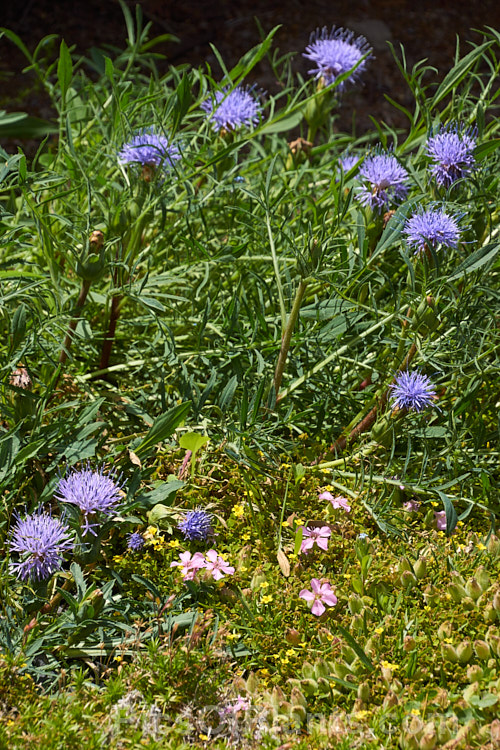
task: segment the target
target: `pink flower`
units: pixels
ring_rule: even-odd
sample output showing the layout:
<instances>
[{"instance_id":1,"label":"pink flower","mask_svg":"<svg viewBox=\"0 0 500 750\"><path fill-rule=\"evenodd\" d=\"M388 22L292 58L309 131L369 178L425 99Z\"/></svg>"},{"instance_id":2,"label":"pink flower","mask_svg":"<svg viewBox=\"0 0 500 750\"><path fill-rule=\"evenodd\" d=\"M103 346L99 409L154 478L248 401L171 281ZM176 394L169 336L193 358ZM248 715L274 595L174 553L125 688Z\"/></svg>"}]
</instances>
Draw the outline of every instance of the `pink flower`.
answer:
<instances>
[{"instance_id":1,"label":"pink flower","mask_svg":"<svg viewBox=\"0 0 500 750\"><path fill-rule=\"evenodd\" d=\"M411 499L403 503L403 508L409 512L417 512L419 509L421 504L420 502L416 500Z\"/></svg>"},{"instance_id":2,"label":"pink flower","mask_svg":"<svg viewBox=\"0 0 500 750\"><path fill-rule=\"evenodd\" d=\"M330 492L326 491L319 495L319 500L327 500L331 502L334 509L338 509L340 508L346 511L346 512L350 512L351 507L348 503L347 499L341 496L334 497Z\"/></svg>"},{"instance_id":3,"label":"pink flower","mask_svg":"<svg viewBox=\"0 0 500 750\"><path fill-rule=\"evenodd\" d=\"M304 589L299 592L299 597L308 602L312 602L311 613L317 616L322 615L325 611L325 605L330 606L334 606L338 602L337 598L331 589L331 585L327 582L321 584L319 580L314 577L311 581L311 585L312 591Z\"/></svg>"},{"instance_id":4,"label":"pink flower","mask_svg":"<svg viewBox=\"0 0 500 750\"><path fill-rule=\"evenodd\" d=\"M206 558L204 567L212 573L214 580L219 580L226 574L234 574L235 568L227 564L222 557L218 556L216 550L210 549L206 554Z\"/></svg>"},{"instance_id":5,"label":"pink flower","mask_svg":"<svg viewBox=\"0 0 500 750\"><path fill-rule=\"evenodd\" d=\"M192 556L190 551L185 551L179 555L180 561L174 561L170 563L170 567L181 566L181 572L183 576L183 580L193 580L198 570L207 566L203 553L197 552Z\"/></svg>"},{"instance_id":6,"label":"pink flower","mask_svg":"<svg viewBox=\"0 0 500 750\"><path fill-rule=\"evenodd\" d=\"M446 516L446 512L444 509L443 511L435 512L434 513L436 524L436 529L442 531L446 531L447 525Z\"/></svg>"},{"instance_id":7,"label":"pink flower","mask_svg":"<svg viewBox=\"0 0 500 750\"><path fill-rule=\"evenodd\" d=\"M320 528L314 528L302 527L303 540L301 545L300 552L305 553L312 549L315 543L322 550L326 551L328 546L328 539L331 535L331 530L327 525Z\"/></svg>"}]
</instances>

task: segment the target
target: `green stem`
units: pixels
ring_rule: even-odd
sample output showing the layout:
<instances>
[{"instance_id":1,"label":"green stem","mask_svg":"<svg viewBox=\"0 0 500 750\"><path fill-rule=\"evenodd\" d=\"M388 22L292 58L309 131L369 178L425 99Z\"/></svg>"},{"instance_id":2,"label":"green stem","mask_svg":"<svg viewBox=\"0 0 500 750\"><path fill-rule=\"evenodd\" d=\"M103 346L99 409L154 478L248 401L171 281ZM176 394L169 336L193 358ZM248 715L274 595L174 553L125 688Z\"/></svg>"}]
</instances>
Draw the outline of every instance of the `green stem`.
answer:
<instances>
[{"instance_id":1,"label":"green stem","mask_svg":"<svg viewBox=\"0 0 500 750\"><path fill-rule=\"evenodd\" d=\"M280 307L280 312L282 328L282 336L284 335L286 326L286 310L279 269L278 260L273 237L270 221L269 213L266 211L266 223L268 234L274 270L275 275Z\"/></svg>"},{"instance_id":2,"label":"green stem","mask_svg":"<svg viewBox=\"0 0 500 750\"><path fill-rule=\"evenodd\" d=\"M58 362L62 365L66 362L71 344L73 340L73 335L77 325L80 315L80 313L84 305L90 288L91 282L90 280L83 280L79 296L76 304L75 313L69 324L59 357Z\"/></svg>"},{"instance_id":3,"label":"green stem","mask_svg":"<svg viewBox=\"0 0 500 750\"><path fill-rule=\"evenodd\" d=\"M298 286L290 315L286 324L282 338L281 346L274 376L274 388L276 396L276 402L280 401L279 391L281 386L282 378L291 341L293 331L295 327L298 317L303 297L308 285L307 281L301 278Z\"/></svg>"}]
</instances>

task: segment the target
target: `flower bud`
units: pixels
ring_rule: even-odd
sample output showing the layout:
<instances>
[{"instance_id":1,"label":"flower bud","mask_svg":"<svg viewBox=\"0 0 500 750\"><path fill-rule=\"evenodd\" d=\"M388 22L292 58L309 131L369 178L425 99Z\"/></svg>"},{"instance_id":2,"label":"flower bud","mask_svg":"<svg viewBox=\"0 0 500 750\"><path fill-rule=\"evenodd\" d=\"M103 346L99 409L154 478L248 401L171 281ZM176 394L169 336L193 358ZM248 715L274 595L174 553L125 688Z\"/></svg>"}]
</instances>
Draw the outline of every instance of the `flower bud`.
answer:
<instances>
[{"instance_id":1,"label":"flower bud","mask_svg":"<svg viewBox=\"0 0 500 750\"><path fill-rule=\"evenodd\" d=\"M397 695L393 691L389 689L384 698L383 703L383 709L386 710L396 706L399 702Z\"/></svg>"},{"instance_id":2,"label":"flower bud","mask_svg":"<svg viewBox=\"0 0 500 750\"><path fill-rule=\"evenodd\" d=\"M463 694L464 700L470 703L472 697L478 694L480 690L480 686L478 682L475 682L469 685L464 689Z\"/></svg>"},{"instance_id":3,"label":"flower bud","mask_svg":"<svg viewBox=\"0 0 500 750\"><path fill-rule=\"evenodd\" d=\"M426 604L430 606L436 606L439 602L439 595L438 591L434 585L430 584L425 587L423 594Z\"/></svg>"},{"instance_id":4,"label":"flower bud","mask_svg":"<svg viewBox=\"0 0 500 750\"><path fill-rule=\"evenodd\" d=\"M363 603L361 599L357 594L354 593L349 596L348 601L348 606L352 615L357 614L361 612L363 608Z\"/></svg>"},{"instance_id":5,"label":"flower bud","mask_svg":"<svg viewBox=\"0 0 500 750\"><path fill-rule=\"evenodd\" d=\"M452 598L455 603L459 604L468 597L467 591L465 589L461 584L457 583L450 583L447 588L448 593L450 594Z\"/></svg>"},{"instance_id":6,"label":"flower bud","mask_svg":"<svg viewBox=\"0 0 500 750\"><path fill-rule=\"evenodd\" d=\"M465 588L468 595L470 597L475 601L480 597L483 592L482 588L476 578L472 578L467 581Z\"/></svg>"},{"instance_id":7,"label":"flower bud","mask_svg":"<svg viewBox=\"0 0 500 750\"><path fill-rule=\"evenodd\" d=\"M489 575L484 566L479 566L476 571L475 576L483 592L487 590L491 584L491 580Z\"/></svg>"},{"instance_id":8,"label":"flower bud","mask_svg":"<svg viewBox=\"0 0 500 750\"><path fill-rule=\"evenodd\" d=\"M370 687L368 682L363 682L358 685L357 695L358 699L364 701L362 702L368 703L371 696L371 692Z\"/></svg>"},{"instance_id":9,"label":"flower bud","mask_svg":"<svg viewBox=\"0 0 500 750\"><path fill-rule=\"evenodd\" d=\"M417 579L421 580L421 579L426 577L427 573L427 566L426 562L424 558L418 558L415 562L413 566L413 570L415 575Z\"/></svg>"},{"instance_id":10,"label":"flower bud","mask_svg":"<svg viewBox=\"0 0 500 750\"><path fill-rule=\"evenodd\" d=\"M446 638L450 638L453 630L452 625L450 621L445 621L438 627L437 634L438 640L442 641Z\"/></svg>"},{"instance_id":11,"label":"flower bud","mask_svg":"<svg viewBox=\"0 0 500 750\"><path fill-rule=\"evenodd\" d=\"M496 612L500 612L500 591L497 590L494 594L492 601L492 605Z\"/></svg>"},{"instance_id":12,"label":"flower bud","mask_svg":"<svg viewBox=\"0 0 500 750\"><path fill-rule=\"evenodd\" d=\"M434 750L437 744L437 734L433 722L428 722L425 726L422 736L419 743L419 750Z\"/></svg>"},{"instance_id":13,"label":"flower bud","mask_svg":"<svg viewBox=\"0 0 500 750\"><path fill-rule=\"evenodd\" d=\"M301 642L302 638L300 633L297 629L293 628L289 628L286 632L285 637L286 641L291 645L297 646Z\"/></svg>"},{"instance_id":14,"label":"flower bud","mask_svg":"<svg viewBox=\"0 0 500 750\"><path fill-rule=\"evenodd\" d=\"M451 644L443 643L441 645L441 652L444 659L452 663L458 663L458 656L456 650Z\"/></svg>"},{"instance_id":15,"label":"flower bud","mask_svg":"<svg viewBox=\"0 0 500 750\"><path fill-rule=\"evenodd\" d=\"M456 650L458 658L458 660L461 664L465 664L469 662L473 654L472 643L468 639L463 641L458 645Z\"/></svg>"},{"instance_id":16,"label":"flower bud","mask_svg":"<svg viewBox=\"0 0 500 750\"><path fill-rule=\"evenodd\" d=\"M405 570L401 575L400 579L402 586L406 589L410 589L414 587L417 583L417 579L413 573L413 572Z\"/></svg>"},{"instance_id":17,"label":"flower bud","mask_svg":"<svg viewBox=\"0 0 500 750\"><path fill-rule=\"evenodd\" d=\"M476 640L474 643L474 650L478 658L484 661L490 658L490 648L487 642L483 640Z\"/></svg>"},{"instance_id":18,"label":"flower bud","mask_svg":"<svg viewBox=\"0 0 500 750\"><path fill-rule=\"evenodd\" d=\"M489 603L485 607L483 611L483 617L486 623L491 623L496 622L497 618L497 612L493 605Z\"/></svg>"},{"instance_id":19,"label":"flower bud","mask_svg":"<svg viewBox=\"0 0 500 750\"><path fill-rule=\"evenodd\" d=\"M467 678L470 683L475 682L479 682L483 678L484 674L482 668L478 665L470 665L467 670Z\"/></svg>"},{"instance_id":20,"label":"flower bud","mask_svg":"<svg viewBox=\"0 0 500 750\"><path fill-rule=\"evenodd\" d=\"M488 541L487 547L489 554L497 556L500 551L500 539L496 535L492 534Z\"/></svg>"},{"instance_id":21,"label":"flower bud","mask_svg":"<svg viewBox=\"0 0 500 750\"><path fill-rule=\"evenodd\" d=\"M415 649L416 643L415 639L412 636L408 635L404 637L403 646L403 650L407 653L412 651Z\"/></svg>"}]
</instances>

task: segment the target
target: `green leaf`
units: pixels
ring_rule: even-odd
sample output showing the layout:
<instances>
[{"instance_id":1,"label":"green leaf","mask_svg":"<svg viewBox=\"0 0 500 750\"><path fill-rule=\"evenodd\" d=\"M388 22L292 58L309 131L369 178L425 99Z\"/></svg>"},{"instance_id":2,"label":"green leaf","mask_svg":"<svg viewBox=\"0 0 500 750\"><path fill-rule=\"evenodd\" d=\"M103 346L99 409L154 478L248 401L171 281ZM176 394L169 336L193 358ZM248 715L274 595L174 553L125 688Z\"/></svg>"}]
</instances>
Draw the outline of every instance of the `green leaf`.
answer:
<instances>
[{"instance_id":1,"label":"green leaf","mask_svg":"<svg viewBox=\"0 0 500 750\"><path fill-rule=\"evenodd\" d=\"M500 249L500 244L490 243L479 248L473 253L457 268L455 272L448 280L450 281L454 281L459 279L467 273L470 273L487 264L495 258Z\"/></svg>"},{"instance_id":2,"label":"green leaf","mask_svg":"<svg viewBox=\"0 0 500 750\"><path fill-rule=\"evenodd\" d=\"M181 423L187 415L191 407L191 402L184 402L156 418L151 428L139 445L131 448L141 460L149 454L157 443L160 443L170 436Z\"/></svg>"},{"instance_id":3,"label":"green leaf","mask_svg":"<svg viewBox=\"0 0 500 750\"><path fill-rule=\"evenodd\" d=\"M78 596L80 601L84 598L87 590L87 588L81 568L77 563L73 562L70 566L70 570L74 580L77 587Z\"/></svg>"},{"instance_id":4,"label":"green leaf","mask_svg":"<svg viewBox=\"0 0 500 750\"><path fill-rule=\"evenodd\" d=\"M434 108L450 93L455 90L461 80L463 80L477 61L483 56L483 53L494 43L491 41L487 41L475 48L462 59L457 65L452 68L442 81L429 105L430 110Z\"/></svg>"},{"instance_id":5,"label":"green leaf","mask_svg":"<svg viewBox=\"0 0 500 750\"><path fill-rule=\"evenodd\" d=\"M496 149L500 147L500 138L496 138L481 144L474 149L474 155L477 160L481 160L485 158L495 151Z\"/></svg>"},{"instance_id":6,"label":"green leaf","mask_svg":"<svg viewBox=\"0 0 500 750\"><path fill-rule=\"evenodd\" d=\"M209 442L209 437L195 432L189 432L182 435L179 441L179 445L186 450L190 451L194 454L201 448Z\"/></svg>"},{"instance_id":7,"label":"green leaf","mask_svg":"<svg viewBox=\"0 0 500 750\"><path fill-rule=\"evenodd\" d=\"M177 491L183 487L185 483L181 480L173 479L170 481L162 482L161 484L150 492L139 495L135 500L131 507L135 507L138 505L145 507L149 507L161 503L165 504L166 500L172 503L175 498Z\"/></svg>"},{"instance_id":8,"label":"green leaf","mask_svg":"<svg viewBox=\"0 0 500 750\"><path fill-rule=\"evenodd\" d=\"M446 519L447 525L446 532L448 535L452 533L456 526L458 521L458 517L452 502L450 499L443 491L436 489L436 493L441 499L443 503L446 514Z\"/></svg>"},{"instance_id":9,"label":"green leaf","mask_svg":"<svg viewBox=\"0 0 500 750\"><path fill-rule=\"evenodd\" d=\"M303 119L304 115L302 109L289 113L282 116L278 116L258 129L258 133L267 135L277 133L285 132L297 127Z\"/></svg>"},{"instance_id":10,"label":"green leaf","mask_svg":"<svg viewBox=\"0 0 500 750\"><path fill-rule=\"evenodd\" d=\"M72 79L73 73L73 68L71 56L67 46L63 38L60 47L60 51L57 69L58 80L61 92L61 99L64 107L66 99L66 95Z\"/></svg>"},{"instance_id":11,"label":"green leaf","mask_svg":"<svg viewBox=\"0 0 500 750\"><path fill-rule=\"evenodd\" d=\"M374 671L374 666L372 662L361 647L353 637L346 629L339 625L338 624L337 628L347 642L355 652L360 660L370 671Z\"/></svg>"}]
</instances>

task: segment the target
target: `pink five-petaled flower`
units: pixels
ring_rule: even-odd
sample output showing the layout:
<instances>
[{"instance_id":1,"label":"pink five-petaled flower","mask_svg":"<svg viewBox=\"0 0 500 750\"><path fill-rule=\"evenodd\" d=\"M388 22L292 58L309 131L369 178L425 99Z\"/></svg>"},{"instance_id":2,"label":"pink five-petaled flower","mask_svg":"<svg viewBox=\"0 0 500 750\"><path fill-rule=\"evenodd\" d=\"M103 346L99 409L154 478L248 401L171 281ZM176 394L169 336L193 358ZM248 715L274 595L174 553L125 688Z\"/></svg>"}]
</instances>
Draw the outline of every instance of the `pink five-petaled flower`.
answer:
<instances>
[{"instance_id":1,"label":"pink five-petaled flower","mask_svg":"<svg viewBox=\"0 0 500 750\"><path fill-rule=\"evenodd\" d=\"M235 568L227 564L222 557L220 557L214 549L211 549L206 552L205 568L211 572L214 580L219 580L226 574L234 574Z\"/></svg>"},{"instance_id":2,"label":"pink five-petaled flower","mask_svg":"<svg viewBox=\"0 0 500 750\"><path fill-rule=\"evenodd\" d=\"M198 570L206 567L206 562L202 553L197 552L192 556L190 551L185 551L179 555L180 561L174 561L170 563L170 567L180 566L184 581L193 580Z\"/></svg>"},{"instance_id":3,"label":"pink five-petaled flower","mask_svg":"<svg viewBox=\"0 0 500 750\"><path fill-rule=\"evenodd\" d=\"M328 545L328 539L331 535L331 530L327 525L320 528L314 528L302 527L303 540L301 544L300 553L306 553L312 549L315 543L322 550L327 551Z\"/></svg>"},{"instance_id":4,"label":"pink five-petaled flower","mask_svg":"<svg viewBox=\"0 0 500 750\"><path fill-rule=\"evenodd\" d=\"M446 513L444 509L443 511L434 512L437 530L446 531L447 527Z\"/></svg>"},{"instance_id":5,"label":"pink five-petaled flower","mask_svg":"<svg viewBox=\"0 0 500 750\"><path fill-rule=\"evenodd\" d=\"M311 581L311 591L304 589L299 592L299 597L308 602L312 602L311 613L317 616L322 615L325 611L325 605L330 606L334 606L337 602L337 598L333 592L331 586L328 582L322 583L314 577Z\"/></svg>"},{"instance_id":6,"label":"pink five-petaled flower","mask_svg":"<svg viewBox=\"0 0 500 750\"><path fill-rule=\"evenodd\" d=\"M332 506L335 510L340 508L348 512L350 512L351 507L348 503L347 499L341 496L334 497L330 492L326 491L319 495L319 500L327 500L332 503Z\"/></svg>"}]
</instances>

